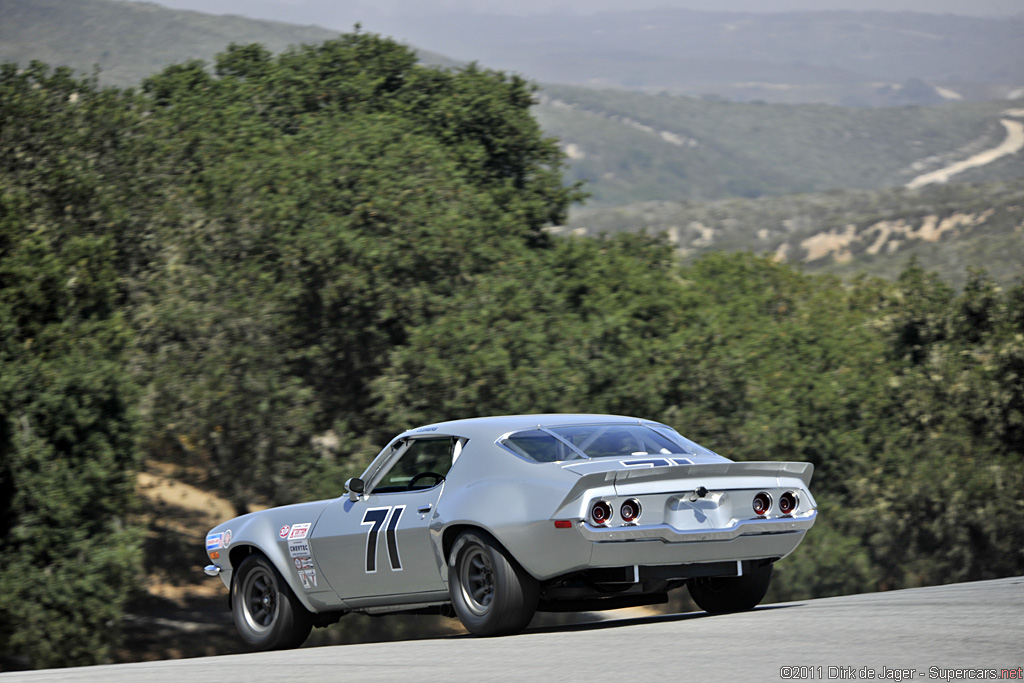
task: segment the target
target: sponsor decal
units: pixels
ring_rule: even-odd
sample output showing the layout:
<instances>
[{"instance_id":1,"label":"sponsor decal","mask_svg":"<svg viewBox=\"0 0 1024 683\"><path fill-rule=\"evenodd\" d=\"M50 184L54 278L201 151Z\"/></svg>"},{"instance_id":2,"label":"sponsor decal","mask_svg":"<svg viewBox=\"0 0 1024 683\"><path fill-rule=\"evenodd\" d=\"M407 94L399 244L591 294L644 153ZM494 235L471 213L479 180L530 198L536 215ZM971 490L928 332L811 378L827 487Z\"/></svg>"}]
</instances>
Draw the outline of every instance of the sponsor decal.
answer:
<instances>
[{"instance_id":1,"label":"sponsor decal","mask_svg":"<svg viewBox=\"0 0 1024 683\"><path fill-rule=\"evenodd\" d=\"M416 430L417 433L426 432L433 432L437 431L438 427L423 427Z\"/></svg>"},{"instance_id":2,"label":"sponsor decal","mask_svg":"<svg viewBox=\"0 0 1024 683\"><path fill-rule=\"evenodd\" d=\"M299 541L289 541L288 544L289 553L291 557L300 557L311 556L310 546L308 540L301 540Z\"/></svg>"},{"instance_id":3,"label":"sponsor decal","mask_svg":"<svg viewBox=\"0 0 1024 683\"><path fill-rule=\"evenodd\" d=\"M298 557L293 560L296 568L300 570L305 569L309 569L314 567L313 561L311 557Z\"/></svg>"},{"instance_id":4,"label":"sponsor decal","mask_svg":"<svg viewBox=\"0 0 1024 683\"><path fill-rule=\"evenodd\" d=\"M318 587L318 583L316 571L315 569L304 569L298 571L298 576L303 586L307 590Z\"/></svg>"},{"instance_id":5,"label":"sponsor decal","mask_svg":"<svg viewBox=\"0 0 1024 683\"><path fill-rule=\"evenodd\" d=\"M219 550L222 546L223 533L217 533L215 534L209 534L206 538L206 550L209 551Z\"/></svg>"},{"instance_id":6,"label":"sponsor decal","mask_svg":"<svg viewBox=\"0 0 1024 683\"><path fill-rule=\"evenodd\" d=\"M293 524L288 535L289 540L303 539L306 538L311 527L311 523Z\"/></svg>"},{"instance_id":7,"label":"sponsor decal","mask_svg":"<svg viewBox=\"0 0 1024 683\"><path fill-rule=\"evenodd\" d=\"M290 525L285 525L280 529L279 536L281 538L287 538L291 529Z\"/></svg>"},{"instance_id":8,"label":"sponsor decal","mask_svg":"<svg viewBox=\"0 0 1024 683\"><path fill-rule=\"evenodd\" d=\"M229 547L232 537L232 530L228 530L224 532L223 531L222 544L225 549Z\"/></svg>"}]
</instances>

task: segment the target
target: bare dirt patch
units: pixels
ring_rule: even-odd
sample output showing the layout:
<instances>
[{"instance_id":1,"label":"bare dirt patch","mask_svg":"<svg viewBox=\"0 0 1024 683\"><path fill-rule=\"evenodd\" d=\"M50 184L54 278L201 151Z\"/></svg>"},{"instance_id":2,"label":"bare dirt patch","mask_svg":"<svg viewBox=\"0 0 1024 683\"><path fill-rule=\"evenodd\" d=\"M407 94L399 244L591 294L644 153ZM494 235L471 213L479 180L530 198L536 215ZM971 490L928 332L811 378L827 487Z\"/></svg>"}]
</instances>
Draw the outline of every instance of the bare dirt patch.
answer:
<instances>
[{"instance_id":1,"label":"bare dirt patch","mask_svg":"<svg viewBox=\"0 0 1024 683\"><path fill-rule=\"evenodd\" d=\"M848 263L853 257L852 247L862 243L871 242L863 251L872 256L883 252L892 253L904 243L910 241L936 242L948 235L955 235L985 223L994 213L991 209L978 214L957 213L943 218L936 215L924 216L916 226L904 220L880 221L861 229L852 225L815 234L803 240L800 245L805 251L804 262L811 262L830 257L837 263ZM782 244L775 254L776 260L786 260L789 244Z\"/></svg>"},{"instance_id":2,"label":"bare dirt patch","mask_svg":"<svg viewBox=\"0 0 1024 683\"><path fill-rule=\"evenodd\" d=\"M837 261L844 262L850 259L848 248L857 238L856 225L848 225L842 230L832 230L814 235L802 241L801 245L807 252L805 260L809 262L820 259L832 253Z\"/></svg>"},{"instance_id":3,"label":"bare dirt patch","mask_svg":"<svg viewBox=\"0 0 1024 683\"><path fill-rule=\"evenodd\" d=\"M204 553L204 540L207 529L236 514L230 504L207 488L201 474L178 465L150 460L146 463L138 478L139 507L137 519L145 529L142 590L131 597L125 619L125 641L116 658L121 661L140 661L241 652L241 642L236 638L227 605L227 590L220 581L206 576L201 570L207 559Z\"/></svg>"}]
</instances>

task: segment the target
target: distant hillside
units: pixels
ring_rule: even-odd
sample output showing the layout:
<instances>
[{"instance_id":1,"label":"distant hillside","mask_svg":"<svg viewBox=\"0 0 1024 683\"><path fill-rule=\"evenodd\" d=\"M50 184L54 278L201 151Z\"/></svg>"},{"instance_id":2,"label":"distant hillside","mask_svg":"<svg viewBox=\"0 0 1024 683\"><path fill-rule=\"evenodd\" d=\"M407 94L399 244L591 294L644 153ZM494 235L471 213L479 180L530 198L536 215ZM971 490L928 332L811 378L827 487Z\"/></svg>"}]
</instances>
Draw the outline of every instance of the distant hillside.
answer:
<instances>
[{"instance_id":1,"label":"distant hillside","mask_svg":"<svg viewBox=\"0 0 1024 683\"><path fill-rule=\"evenodd\" d=\"M597 235L623 231L665 233L686 259L711 251L750 251L773 254L781 261L803 264L806 271L849 275L861 272L894 278L914 256L925 268L939 272L947 281L958 286L963 283L967 267L985 268L997 281L1008 283L1024 276L1024 185L1015 182L974 185L960 184L929 186L919 190L897 189L869 192L845 191L753 199L731 199L705 203L685 202L647 202L607 209L585 209L577 212L567 225L552 232Z\"/></svg>"},{"instance_id":2,"label":"distant hillside","mask_svg":"<svg viewBox=\"0 0 1024 683\"><path fill-rule=\"evenodd\" d=\"M330 0L304 3L295 13L323 26L307 26L174 10L151 4L113 0L0 0L0 61L36 59L89 72L98 63L105 83L129 85L169 64L196 57L208 60L230 42L261 42L275 52L296 43L317 43L353 27L345 17L358 17L368 31L385 33L452 57L522 74L533 81L695 95L715 95L738 101L813 102L865 106L931 104L947 99L971 101L999 99L1024 90L1024 16L985 18L902 12L796 12L769 14L710 12L678 9L607 12L586 16L554 13L520 17L459 11L440 13L414 7L393 14L367 3L350 6ZM453 60L436 53L419 51L423 62L453 66ZM224 11L225 3L211 1L209 12Z\"/></svg>"},{"instance_id":3,"label":"distant hillside","mask_svg":"<svg viewBox=\"0 0 1024 683\"><path fill-rule=\"evenodd\" d=\"M0 62L26 63L33 59L56 65L66 65L88 75L96 65L101 69L100 82L109 85L131 86L168 65L194 59L210 60L231 43L260 43L276 53L295 44L317 44L337 36L338 32L314 26L299 26L227 15L217 16L195 12L172 10L153 4L107 0L0 0ZM433 53L419 51L420 59L429 64L454 65L454 61Z\"/></svg>"},{"instance_id":4,"label":"distant hillside","mask_svg":"<svg viewBox=\"0 0 1024 683\"><path fill-rule=\"evenodd\" d=\"M618 90L597 90L567 86L546 86L535 114L547 132L560 139L571 160L569 180L585 180L592 195L590 206L611 206L650 200L713 200L732 196L751 197L824 191L837 188L874 189L904 185L916 177L1000 144L1008 134L1001 120L1015 104L1003 102L953 103L929 107L872 108L737 103L663 95L645 95ZM959 182L980 182L1024 177L1024 154L1016 154L956 176Z\"/></svg>"},{"instance_id":5,"label":"distant hillside","mask_svg":"<svg viewBox=\"0 0 1024 683\"><path fill-rule=\"evenodd\" d=\"M715 94L739 101L808 102L866 105L928 104L945 98L982 99L1000 97L1024 85L1024 16L985 18L904 12L848 12L727 13L679 9L629 10L583 16L551 14L522 17L458 13L426 16L412 12L402 21L394 19L391 30L419 45L457 57L476 59L493 67L517 71L541 82L622 88L637 91L699 95Z\"/></svg>"},{"instance_id":6,"label":"distant hillside","mask_svg":"<svg viewBox=\"0 0 1024 683\"><path fill-rule=\"evenodd\" d=\"M817 104L787 105L549 85L533 111L547 134L557 137L571 161L567 181L585 180L592 197L559 231L589 233L648 230L668 232L685 256L713 249L766 251L816 270L894 274L914 254L927 266L962 278L964 265L986 265L1000 280L1015 277L1023 260L1020 208L1024 203L1011 181L1024 178L1024 151L1011 154L954 176L953 182L981 184L928 187L916 192L893 188L997 146L1007 139L1006 116L1020 122L1021 101L955 102L940 105L869 108ZM753 16L684 13L636 13L616 28L613 14L598 16L592 28L613 32L600 51L591 36L568 39L562 67L602 64L612 81L626 67L655 78L660 67L621 48L640 30L639 18L648 17L651 37L643 49L698 50L700 25L710 30L724 20L737 21L730 50L737 55L759 55L762 77L816 83L824 73L833 83L854 82L871 69L888 70L892 78L903 78L928 66L923 45L943 45L945 51L988 43L980 52L958 49L930 64L927 76L964 79L958 88L982 93L984 78L1024 79L1023 52L1006 49L1020 38L1022 19L991 20L902 14L815 13ZM112 0L0 0L0 62L39 60L89 73L98 64L103 84L133 85L169 64L196 58L210 60L230 43L260 42L275 52L298 43L319 43L336 35L328 29L165 9L156 5ZM904 98L926 101L935 92L931 85L911 80L902 89ZM681 16L691 20L673 47L662 31ZM550 26L530 37L539 48L565 34L561 28ZM899 50L883 36L899 36L917 51L903 67ZM456 65L454 61L432 53L418 53L427 64ZM831 26L803 42L790 40L801 25L811 33ZM524 31L533 19L517 19L506 31ZM480 31L464 40L482 41L485 18L474 17ZM796 70L771 56L784 53L799 63ZM820 42L830 36L841 44L830 54ZM703 73L710 78L737 76L717 72L709 66ZM719 46L704 53L712 61L723 57ZM857 60L872 68L854 74ZM836 57L829 67L821 66L826 54ZM843 30L860 40L838 40ZM541 68L529 78L552 75Z\"/></svg>"}]
</instances>

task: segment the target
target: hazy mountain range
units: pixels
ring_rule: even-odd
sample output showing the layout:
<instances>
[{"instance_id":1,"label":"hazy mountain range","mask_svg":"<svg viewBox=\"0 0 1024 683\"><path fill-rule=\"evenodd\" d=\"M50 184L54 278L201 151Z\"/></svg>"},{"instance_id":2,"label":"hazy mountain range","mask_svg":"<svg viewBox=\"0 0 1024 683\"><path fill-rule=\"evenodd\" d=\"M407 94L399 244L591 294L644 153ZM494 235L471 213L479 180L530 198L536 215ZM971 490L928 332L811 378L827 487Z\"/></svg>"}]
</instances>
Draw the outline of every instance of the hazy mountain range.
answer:
<instances>
[{"instance_id":1,"label":"hazy mountain range","mask_svg":"<svg viewBox=\"0 0 1024 683\"><path fill-rule=\"evenodd\" d=\"M101 83L124 86L136 85L147 76L167 66L193 59L211 60L230 43L261 43L276 53L299 43L319 43L337 36L339 32L317 26L305 26L233 16L217 16L199 12L168 9L155 4L104 0L0 0L0 60L24 63L36 59L52 65L66 65L88 75L98 66ZM453 65L457 62L437 54L420 51L421 60L429 64Z\"/></svg>"},{"instance_id":2,"label":"hazy mountain range","mask_svg":"<svg viewBox=\"0 0 1024 683\"><path fill-rule=\"evenodd\" d=\"M819 269L890 274L913 254L935 267L956 262L954 280L971 264L988 266L1006 280L1019 274L1024 260L1024 200L1014 188L1024 176L1024 153L1014 147L1014 132L1024 118L1024 102L1003 99L1024 94L1024 17L985 18L911 13L807 12L767 15L661 10L574 16L560 22L552 15L498 18L482 14L437 16L419 28L457 57L475 56L483 66L515 69L534 81L580 83L604 88L544 85L535 112L545 132L558 138L570 161L567 181L584 180L593 197L558 232L593 234L623 230L667 232L685 256L711 249L752 249ZM296 43L317 43L338 34L329 29L174 10L150 4L105 0L0 0L0 62L39 60L89 73L98 64L101 82L130 86L165 66L194 58L209 60L230 43L260 42L276 52ZM959 164L948 185L930 185L919 191L900 188ZM459 64L451 55L420 51L422 61L447 66ZM888 107L766 103L809 100ZM989 153L983 164L964 164Z\"/></svg>"},{"instance_id":3,"label":"hazy mountain range","mask_svg":"<svg viewBox=\"0 0 1024 683\"><path fill-rule=\"evenodd\" d=\"M175 10L147 3L94 0L0 0L0 60L31 56L88 70L98 63L108 83L134 83L160 66L194 57L209 58L231 40L262 42L275 51L296 42L318 42L337 32L352 30L354 16L371 32L386 26L393 37L423 49L428 63L475 61L489 67L518 72L534 81L778 102L818 102L860 105L928 104L946 99L983 100L1024 92L1024 14L997 18L898 12L796 12L771 14L711 12L674 9L518 16L476 12L390 13L367 6L312 0L294 5L297 16L319 18L315 27ZM271 2L254 2L251 10L269 13ZM212 0L208 11L222 11L230 5Z\"/></svg>"},{"instance_id":4,"label":"hazy mountain range","mask_svg":"<svg viewBox=\"0 0 1024 683\"><path fill-rule=\"evenodd\" d=\"M679 9L607 12L586 16L563 15L503 16L492 14L439 14L421 17L401 35L412 43L462 59L474 59L490 66L519 72L539 81L691 94L717 94L733 99L799 102L826 102L867 105L909 103L900 86L914 79L943 87L950 98L978 99L1006 93L1024 86L1024 17L990 18L886 12L801 12L778 14L704 12Z\"/></svg>"}]
</instances>

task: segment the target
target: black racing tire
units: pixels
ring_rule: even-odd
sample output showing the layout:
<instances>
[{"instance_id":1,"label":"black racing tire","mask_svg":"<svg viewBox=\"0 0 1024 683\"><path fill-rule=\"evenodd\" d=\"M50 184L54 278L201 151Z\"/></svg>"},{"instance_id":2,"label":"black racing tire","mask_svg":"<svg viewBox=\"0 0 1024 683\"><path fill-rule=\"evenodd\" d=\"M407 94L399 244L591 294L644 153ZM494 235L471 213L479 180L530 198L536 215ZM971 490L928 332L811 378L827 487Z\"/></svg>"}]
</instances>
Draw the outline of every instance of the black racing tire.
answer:
<instances>
[{"instance_id":1,"label":"black racing tire","mask_svg":"<svg viewBox=\"0 0 1024 683\"><path fill-rule=\"evenodd\" d=\"M245 558L234 573L231 591L233 616L236 628L244 641L255 650L289 649L300 646L308 636L312 627L312 616L298 600L279 572L265 556L255 553Z\"/></svg>"},{"instance_id":2,"label":"black racing tire","mask_svg":"<svg viewBox=\"0 0 1024 683\"><path fill-rule=\"evenodd\" d=\"M539 583L517 564L491 536L481 531L466 531L454 543L448 565L449 590L455 612L467 630L477 636L498 636L515 634L524 630L535 614L539 596Z\"/></svg>"},{"instance_id":3,"label":"black racing tire","mask_svg":"<svg viewBox=\"0 0 1024 683\"><path fill-rule=\"evenodd\" d=\"M743 575L739 577L712 577L691 579L688 583L689 592L695 603L702 609L711 614L745 611L752 609L760 603L768 589L772 573L772 563L759 566L745 566Z\"/></svg>"}]
</instances>

